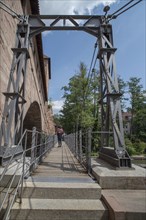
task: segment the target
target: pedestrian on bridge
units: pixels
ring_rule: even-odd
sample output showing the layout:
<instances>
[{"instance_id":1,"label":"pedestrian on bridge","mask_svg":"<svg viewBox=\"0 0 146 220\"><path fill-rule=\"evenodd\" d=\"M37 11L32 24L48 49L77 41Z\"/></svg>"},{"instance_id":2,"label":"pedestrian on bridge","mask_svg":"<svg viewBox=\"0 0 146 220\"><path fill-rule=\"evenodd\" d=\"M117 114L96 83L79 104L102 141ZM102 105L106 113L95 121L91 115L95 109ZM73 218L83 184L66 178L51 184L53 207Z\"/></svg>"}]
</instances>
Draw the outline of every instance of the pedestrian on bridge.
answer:
<instances>
[{"instance_id":1,"label":"pedestrian on bridge","mask_svg":"<svg viewBox=\"0 0 146 220\"><path fill-rule=\"evenodd\" d=\"M64 132L63 128L61 126L57 126L56 133L57 133L58 143L58 147L61 147L62 145L62 139Z\"/></svg>"}]
</instances>

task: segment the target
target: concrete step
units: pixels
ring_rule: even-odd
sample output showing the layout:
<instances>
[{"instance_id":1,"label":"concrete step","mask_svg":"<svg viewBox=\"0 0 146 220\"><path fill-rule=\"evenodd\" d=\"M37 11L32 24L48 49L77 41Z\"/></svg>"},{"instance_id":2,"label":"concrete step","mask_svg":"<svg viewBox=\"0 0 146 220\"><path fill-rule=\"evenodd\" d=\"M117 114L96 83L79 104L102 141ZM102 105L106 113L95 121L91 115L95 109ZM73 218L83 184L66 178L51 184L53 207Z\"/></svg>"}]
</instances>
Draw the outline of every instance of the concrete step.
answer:
<instances>
[{"instance_id":1,"label":"concrete step","mask_svg":"<svg viewBox=\"0 0 146 220\"><path fill-rule=\"evenodd\" d=\"M0 187L0 208L5 198L8 191L8 188ZM7 204L8 201L11 197L12 196L14 195L14 188L11 188L9 191L8 198L7 196L5 204ZM5 205L4 206L5 208Z\"/></svg>"},{"instance_id":2,"label":"concrete step","mask_svg":"<svg viewBox=\"0 0 146 220\"><path fill-rule=\"evenodd\" d=\"M10 189L7 198L6 195L8 191L8 188L0 187L0 208L1 206L0 215L0 219L4 219L3 218L5 212L5 208L6 210L7 206L11 201L12 200L15 193L15 189L13 188Z\"/></svg>"},{"instance_id":3,"label":"concrete step","mask_svg":"<svg viewBox=\"0 0 146 220\"><path fill-rule=\"evenodd\" d=\"M101 187L96 183L72 183L54 182L25 182L24 184L23 197L26 198L35 198L62 199L100 199L101 197Z\"/></svg>"},{"instance_id":4,"label":"concrete step","mask_svg":"<svg viewBox=\"0 0 146 220\"><path fill-rule=\"evenodd\" d=\"M15 188L17 185L22 174L22 171L23 167L21 162L18 167L18 162L12 162L14 163L10 164L7 170L0 183L0 186L3 187L8 187L10 184L13 178L14 177L14 179L11 186L13 187L11 188ZM24 167L27 178L30 175L29 170L30 162L30 158L26 158L26 162L25 167ZM1 177L2 176L5 169L4 167L0 166L0 179ZM16 171L17 169L17 173ZM15 178L14 176L15 175Z\"/></svg>"},{"instance_id":5,"label":"concrete step","mask_svg":"<svg viewBox=\"0 0 146 220\"><path fill-rule=\"evenodd\" d=\"M102 190L102 201L105 203L109 210L109 220L145 220L146 218L146 191L144 190Z\"/></svg>"},{"instance_id":6,"label":"concrete step","mask_svg":"<svg viewBox=\"0 0 146 220\"><path fill-rule=\"evenodd\" d=\"M48 220L90 220L107 220L108 218L108 213L107 209L100 200L79 200L71 199L73 200L67 199L36 199L23 199L22 204L15 203L11 211L11 215L10 220L41 220L39 219Z\"/></svg>"},{"instance_id":7,"label":"concrete step","mask_svg":"<svg viewBox=\"0 0 146 220\"><path fill-rule=\"evenodd\" d=\"M39 175L37 174L41 175L39 174L52 175L54 172L54 175L58 174L56 175L62 174L67 175L65 174L76 175L87 175L87 173L83 173L81 170L81 172L74 170L69 171L71 170L59 170L58 172L58 169L53 169L47 170L43 169L45 170L41 169L43 170L37 170L35 171L35 175Z\"/></svg>"},{"instance_id":8,"label":"concrete step","mask_svg":"<svg viewBox=\"0 0 146 220\"><path fill-rule=\"evenodd\" d=\"M94 181L93 179L86 175L87 176L73 176L75 175L71 176L72 175L64 176L60 175L56 176L41 176L37 175L39 176L34 176L32 175L31 177L30 175L26 181L29 182L50 182L65 183L93 183Z\"/></svg>"},{"instance_id":9,"label":"concrete step","mask_svg":"<svg viewBox=\"0 0 146 220\"><path fill-rule=\"evenodd\" d=\"M58 163L60 164L53 164L52 162L51 166L49 163L49 166L46 162L46 164L42 164L38 166L38 168L34 171L38 173L43 171L44 173L44 171L49 172L56 171L61 172L59 171L63 172L67 172L74 173L74 172L79 173L87 174L87 170L86 172L81 166L81 165L78 164L77 166L74 166L74 164L64 164Z\"/></svg>"},{"instance_id":10,"label":"concrete step","mask_svg":"<svg viewBox=\"0 0 146 220\"><path fill-rule=\"evenodd\" d=\"M137 166L133 164L132 166L132 170L131 168L123 170L122 169L116 170L109 164L106 162L98 158L91 160L92 164L92 173L93 175L97 180L102 189L123 189L128 190L126 189L133 190L145 190L146 188L146 171L144 168Z\"/></svg>"},{"instance_id":11,"label":"concrete step","mask_svg":"<svg viewBox=\"0 0 146 220\"><path fill-rule=\"evenodd\" d=\"M3 187L8 187L14 175L17 165L17 163L16 162L12 162L14 163L10 165L7 171L3 177L0 183L0 186ZM22 175L22 169L20 164L20 167L17 172L13 181L12 187L16 187L17 184L20 178L21 173ZM2 175L4 170L4 167L0 167L0 179Z\"/></svg>"}]
</instances>

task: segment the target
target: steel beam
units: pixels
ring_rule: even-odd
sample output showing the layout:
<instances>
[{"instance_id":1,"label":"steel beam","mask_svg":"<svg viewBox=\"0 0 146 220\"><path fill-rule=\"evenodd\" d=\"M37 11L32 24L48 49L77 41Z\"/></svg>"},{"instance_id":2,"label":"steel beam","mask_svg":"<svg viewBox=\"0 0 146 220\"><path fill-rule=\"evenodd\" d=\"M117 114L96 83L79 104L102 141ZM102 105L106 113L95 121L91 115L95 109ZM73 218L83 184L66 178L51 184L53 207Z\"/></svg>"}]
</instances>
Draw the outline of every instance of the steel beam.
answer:
<instances>
[{"instance_id":1,"label":"steel beam","mask_svg":"<svg viewBox=\"0 0 146 220\"><path fill-rule=\"evenodd\" d=\"M10 74L7 89L7 91L3 93L5 96L5 101L4 108L2 116L2 121L0 131L0 153L1 163L3 163L3 158L10 157L10 155L8 155L8 148L13 148L18 142L22 134L23 124L23 116L24 104L26 103L25 96L26 75L27 61L29 58L29 51L28 53L29 41L30 27L28 23L28 17L24 17L25 19L18 24L17 29L16 35L15 48L12 49L13 53L13 58L11 66ZM9 149L10 153L13 150Z\"/></svg>"},{"instance_id":2,"label":"steel beam","mask_svg":"<svg viewBox=\"0 0 146 220\"><path fill-rule=\"evenodd\" d=\"M64 31L65 30L73 30L84 31L97 37L98 33L98 30L103 19L103 16L99 16L79 15L36 15L32 15L30 16L29 17L29 23L31 28L30 35L31 37L44 31L49 31L60 30ZM46 21L47 25L45 25L45 23Z\"/></svg>"},{"instance_id":3,"label":"steel beam","mask_svg":"<svg viewBox=\"0 0 146 220\"><path fill-rule=\"evenodd\" d=\"M120 97L121 95L119 89L117 75L116 70L115 55L116 49L113 45L113 39L112 26L109 24L105 24L100 26L100 32L98 36L99 48L98 56L100 63L100 73L101 89L100 93L101 99L100 98L101 110L101 130L103 131L101 134L101 143L100 156L103 160L103 158L109 162L109 161L114 165L120 166L131 167L131 161L129 156L125 148L124 135L123 128L123 124L121 108ZM110 135L111 131L113 132L113 136ZM118 163L114 163L117 159ZM113 153L114 150L114 155Z\"/></svg>"}]
</instances>

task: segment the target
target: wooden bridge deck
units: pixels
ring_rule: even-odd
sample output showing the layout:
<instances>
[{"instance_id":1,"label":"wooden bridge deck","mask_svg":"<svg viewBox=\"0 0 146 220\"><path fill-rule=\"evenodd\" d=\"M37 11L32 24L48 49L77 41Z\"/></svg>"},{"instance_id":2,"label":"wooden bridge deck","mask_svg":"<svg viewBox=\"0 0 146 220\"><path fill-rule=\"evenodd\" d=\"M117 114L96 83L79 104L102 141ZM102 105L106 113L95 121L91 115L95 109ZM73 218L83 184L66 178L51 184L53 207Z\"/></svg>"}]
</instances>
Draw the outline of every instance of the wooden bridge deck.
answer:
<instances>
[{"instance_id":1,"label":"wooden bridge deck","mask_svg":"<svg viewBox=\"0 0 146 220\"><path fill-rule=\"evenodd\" d=\"M74 156L66 144L63 141L62 147L58 147L56 143L55 147L47 154L46 155L42 162L31 176L30 178L36 181L43 181L55 182L53 181L62 182L91 182L93 181L87 174L86 170L85 170Z\"/></svg>"}]
</instances>

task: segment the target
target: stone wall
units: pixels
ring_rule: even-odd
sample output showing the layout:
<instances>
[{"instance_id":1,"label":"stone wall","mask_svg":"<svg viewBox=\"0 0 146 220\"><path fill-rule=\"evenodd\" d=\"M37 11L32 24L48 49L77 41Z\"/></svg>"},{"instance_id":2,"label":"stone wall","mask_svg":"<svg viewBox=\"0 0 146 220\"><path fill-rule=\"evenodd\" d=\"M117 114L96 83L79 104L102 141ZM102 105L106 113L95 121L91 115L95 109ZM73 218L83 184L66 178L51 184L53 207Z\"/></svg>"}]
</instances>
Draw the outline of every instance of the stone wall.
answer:
<instances>
[{"instance_id":1,"label":"stone wall","mask_svg":"<svg viewBox=\"0 0 146 220\"><path fill-rule=\"evenodd\" d=\"M45 104L49 101L46 98L45 88L48 88L49 72L48 73L49 68L45 67L45 80L46 86L43 81L38 51L38 47L37 42L35 37L32 42L30 49L29 48L30 58L28 61L27 73L26 84L26 95L25 100L26 98L27 103L25 104L24 117L27 116L27 112L28 112L33 103L37 103L38 108L41 115L40 125L41 129L50 133L50 122L48 116L48 111ZM13 17L4 11L5 10L0 9L0 124L1 122L3 109L4 107L5 97L2 93L7 91L7 86L9 78L10 71L13 55L11 48L15 48L15 37L18 21L17 19L11 18ZM23 14L24 8L22 8L21 0L14 1L8 0L3 1L8 5L15 11L19 14ZM31 7L28 0L27 5L24 12L31 13ZM35 107L32 112L35 111ZM33 127L33 122L32 125Z\"/></svg>"},{"instance_id":2,"label":"stone wall","mask_svg":"<svg viewBox=\"0 0 146 220\"><path fill-rule=\"evenodd\" d=\"M54 135L55 133L55 126L53 118L53 111L51 106L50 105L46 105L47 109L47 118L49 123L47 124L49 124L49 128L50 134Z\"/></svg>"}]
</instances>

